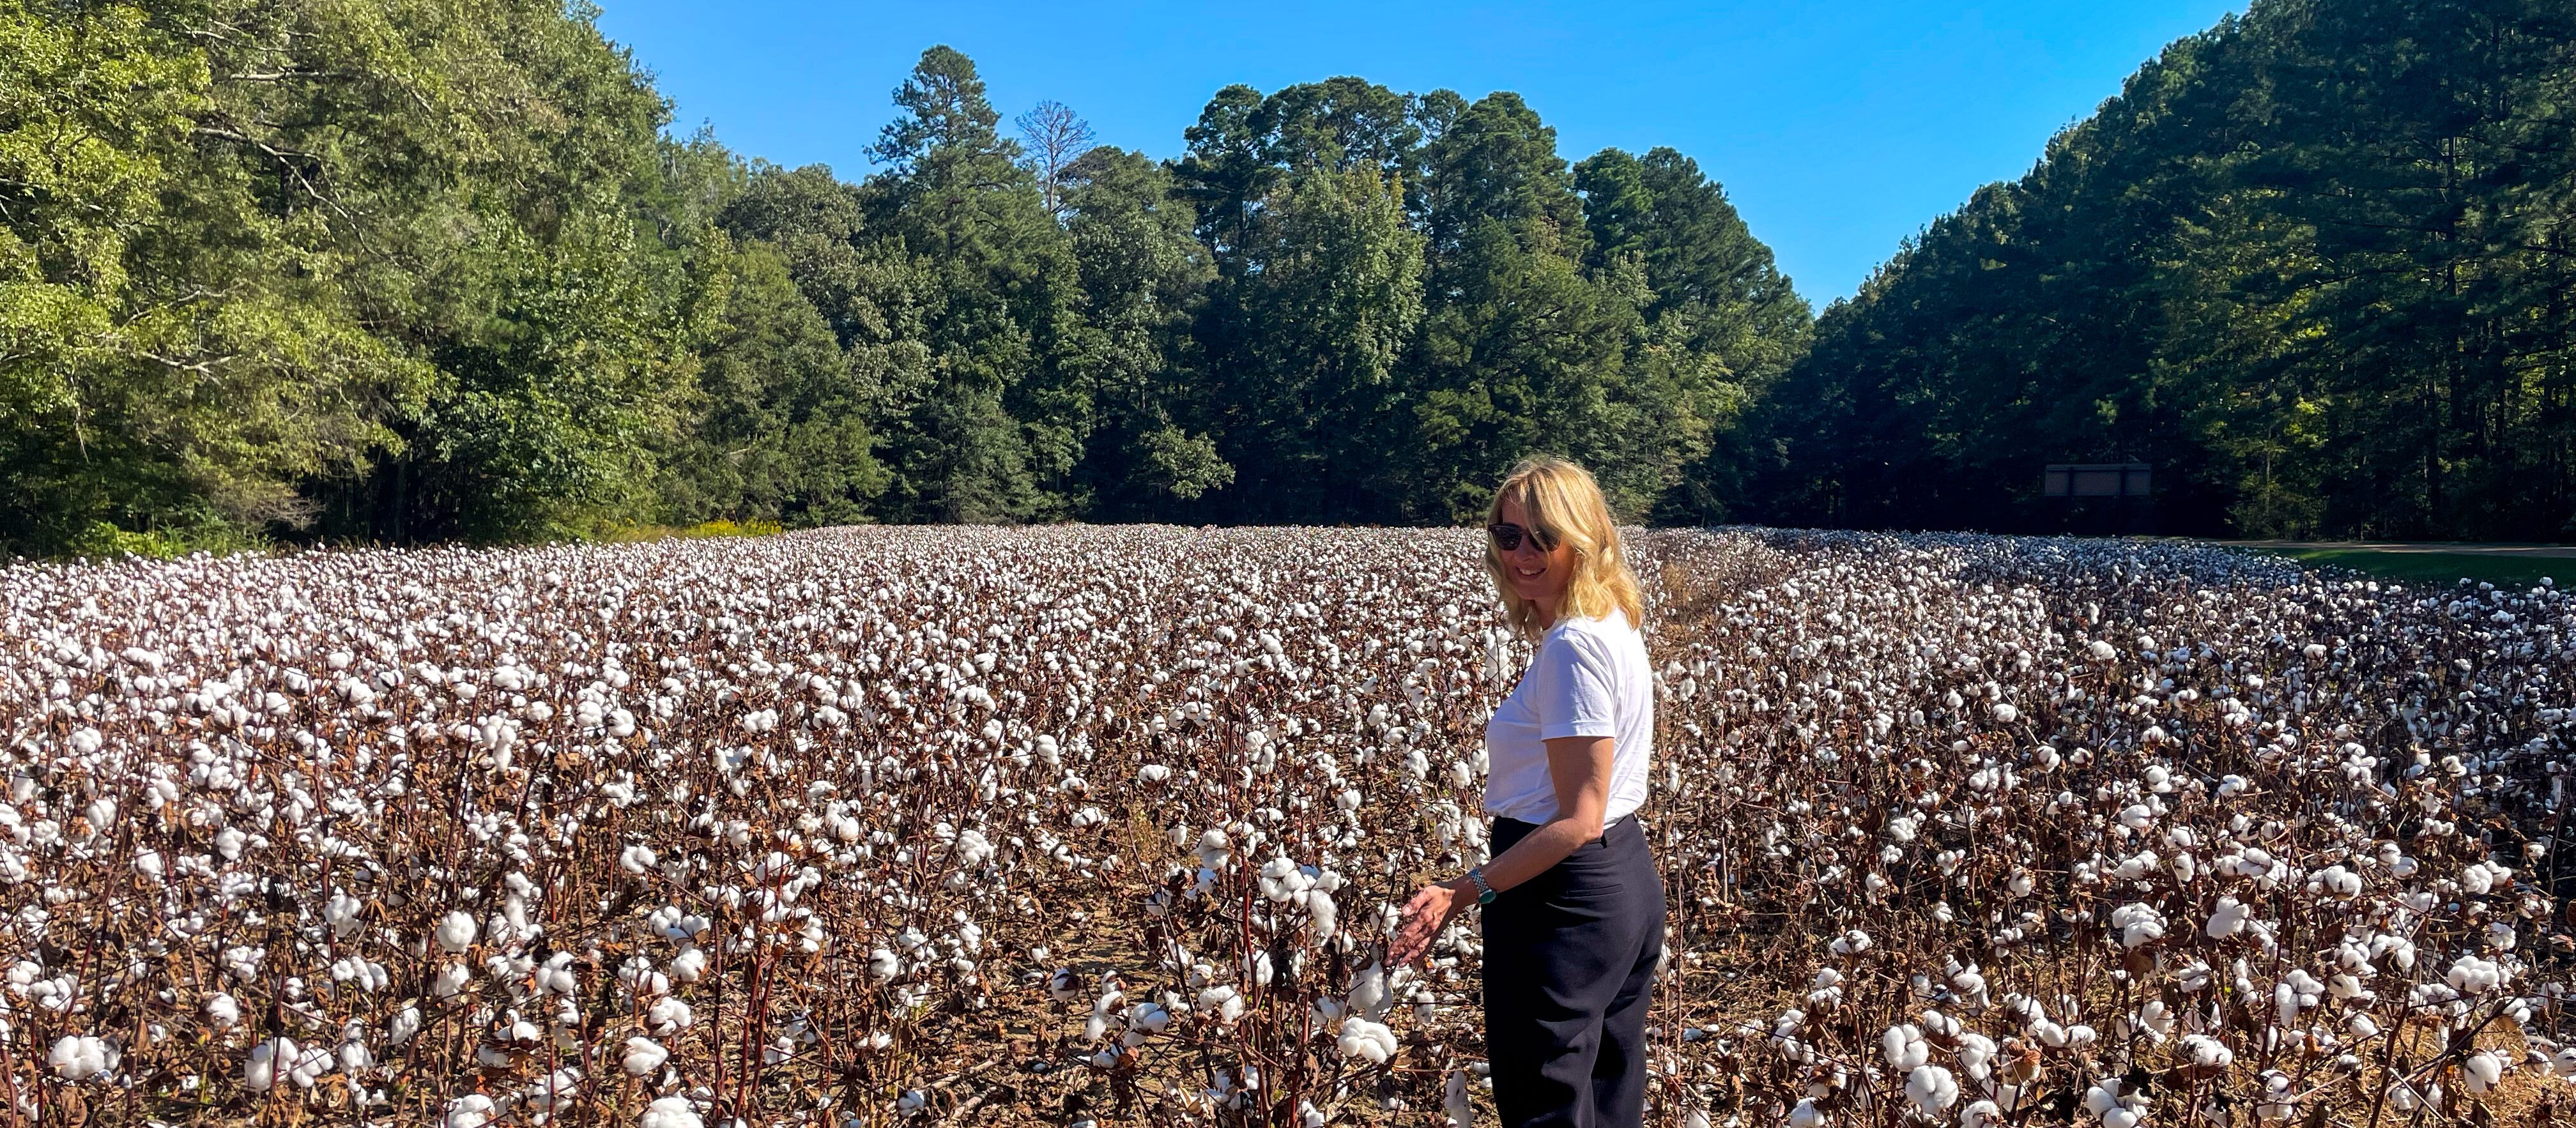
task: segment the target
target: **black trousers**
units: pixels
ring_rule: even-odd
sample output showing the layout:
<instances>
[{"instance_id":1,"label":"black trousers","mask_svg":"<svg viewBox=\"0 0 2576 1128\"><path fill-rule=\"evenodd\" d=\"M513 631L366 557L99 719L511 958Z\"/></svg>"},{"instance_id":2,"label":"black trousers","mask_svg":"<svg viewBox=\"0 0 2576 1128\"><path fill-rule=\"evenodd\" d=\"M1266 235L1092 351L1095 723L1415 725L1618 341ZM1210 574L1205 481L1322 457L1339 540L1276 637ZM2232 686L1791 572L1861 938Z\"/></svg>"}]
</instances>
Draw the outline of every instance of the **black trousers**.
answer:
<instances>
[{"instance_id":1,"label":"black trousers","mask_svg":"<svg viewBox=\"0 0 2576 1128\"><path fill-rule=\"evenodd\" d=\"M1642 827L1630 814L1541 875L1502 893L1483 910L1483 993L1493 1093L1503 1126L1611 1128L1641 1124L1645 1092L1645 1027L1652 974L1661 954L1666 905L1663 887ZM1538 827L1516 819L1496 819L1491 838L1497 855Z\"/></svg>"}]
</instances>

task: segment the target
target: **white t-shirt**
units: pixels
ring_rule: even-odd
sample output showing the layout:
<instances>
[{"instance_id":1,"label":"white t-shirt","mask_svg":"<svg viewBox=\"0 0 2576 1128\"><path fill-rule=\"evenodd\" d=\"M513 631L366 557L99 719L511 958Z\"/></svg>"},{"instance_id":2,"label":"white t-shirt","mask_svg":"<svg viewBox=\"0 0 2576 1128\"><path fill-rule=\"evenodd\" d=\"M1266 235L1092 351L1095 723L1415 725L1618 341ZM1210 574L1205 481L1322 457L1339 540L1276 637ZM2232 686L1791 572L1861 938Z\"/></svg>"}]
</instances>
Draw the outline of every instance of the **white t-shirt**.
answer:
<instances>
[{"instance_id":1,"label":"white t-shirt","mask_svg":"<svg viewBox=\"0 0 2576 1128\"><path fill-rule=\"evenodd\" d=\"M1570 736L1608 736L1613 740L1613 763L1604 823L1638 810L1648 795L1654 696L1651 666L1639 631L1617 609L1600 619L1565 617L1543 635L1529 667L1489 721L1485 734L1490 766L1484 807L1490 815L1544 824L1557 815L1557 800L1543 741Z\"/></svg>"}]
</instances>

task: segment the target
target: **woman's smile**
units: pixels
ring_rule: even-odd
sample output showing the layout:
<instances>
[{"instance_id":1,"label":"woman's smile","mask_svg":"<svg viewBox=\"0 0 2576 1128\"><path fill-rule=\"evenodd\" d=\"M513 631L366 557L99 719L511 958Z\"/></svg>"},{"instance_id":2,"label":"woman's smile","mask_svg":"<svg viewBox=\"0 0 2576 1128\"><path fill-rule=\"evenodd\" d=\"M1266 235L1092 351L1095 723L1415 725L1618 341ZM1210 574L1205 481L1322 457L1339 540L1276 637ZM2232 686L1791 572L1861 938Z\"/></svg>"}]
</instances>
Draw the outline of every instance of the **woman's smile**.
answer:
<instances>
[{"instance_id":1,"label":"woman's smile","mask_svg":"<svg viewBox=\"0 0 2576 1128\"><path fill-rule=\"evenodd\" d=\"M1513 548L1498 553L1517 596L1542 607L1547 618L1553 619L1572 571L1574 552L1573 546L1561 537L1550 537L1551 547L1541 550L1538 536L1522 536ZM1516 499L1506 498L1500 508L1500 521L1526 529L1530 527L1529 515Z\"/></svg>"}]
</instances>

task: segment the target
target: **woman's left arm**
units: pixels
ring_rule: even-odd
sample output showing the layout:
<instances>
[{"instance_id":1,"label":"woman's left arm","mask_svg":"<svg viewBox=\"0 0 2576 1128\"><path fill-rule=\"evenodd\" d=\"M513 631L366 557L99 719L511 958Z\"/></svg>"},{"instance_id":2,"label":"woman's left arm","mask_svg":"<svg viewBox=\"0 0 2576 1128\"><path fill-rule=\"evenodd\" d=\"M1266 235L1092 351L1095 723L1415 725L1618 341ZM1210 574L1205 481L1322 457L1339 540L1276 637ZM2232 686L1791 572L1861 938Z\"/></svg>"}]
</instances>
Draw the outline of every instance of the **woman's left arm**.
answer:
<instances>
[{"instance_id":1,"label":"woman's left arm","mask_svg":"<svg viewBox=\"0 0 2576 1128\"><path fill-rule=\"evenodd\" d=\"M1602 833L1613 764L1613 738L1596 736L1570 736L1544 740L1552 785L1557 799L1557 815L1484 866L1486 882L1499 892L1535 878ZM1480 891L1463 875L1455 880L1426 886L1405 903L1402 920L1389 950L1390 966L1401 966L1427 953L1434 938L1461 909L1475 901Z\"/></svg>"}]
</instances>

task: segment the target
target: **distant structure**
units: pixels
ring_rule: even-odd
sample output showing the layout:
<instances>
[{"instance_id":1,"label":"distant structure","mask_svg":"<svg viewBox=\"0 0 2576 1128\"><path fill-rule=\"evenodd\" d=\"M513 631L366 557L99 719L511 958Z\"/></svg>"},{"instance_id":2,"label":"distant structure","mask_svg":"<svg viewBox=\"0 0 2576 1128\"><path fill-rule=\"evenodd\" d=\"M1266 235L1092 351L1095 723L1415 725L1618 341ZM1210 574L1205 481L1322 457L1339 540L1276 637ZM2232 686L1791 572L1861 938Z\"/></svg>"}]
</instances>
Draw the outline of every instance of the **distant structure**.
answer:
<instances>
[{"instance_id":1,"label":"distant structure","mask_svg":"<svg viewBox=\"0 0 2576 1128\"><path fill-rule=\"evenodd\" d=\"M2152 497L2153 470L2149 464L2137 462L2085 464L2048 464L2043 469L2041 494L2045 502L2056 513L2065 531L2098 535L2151 534L2156 530Z\"/></svg>"}]
</instances>

